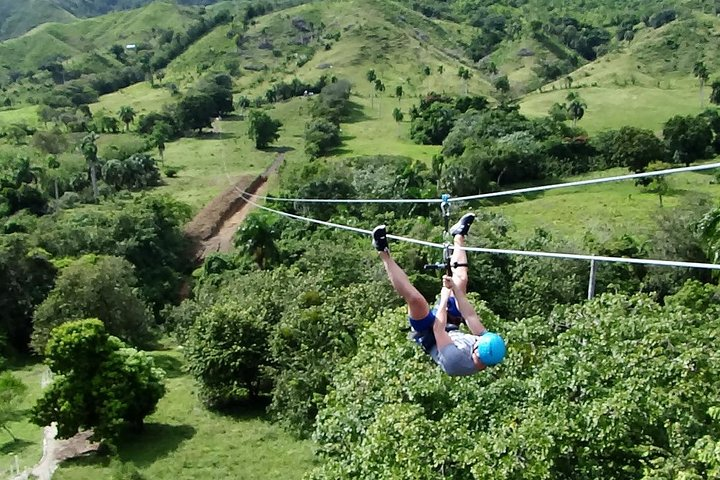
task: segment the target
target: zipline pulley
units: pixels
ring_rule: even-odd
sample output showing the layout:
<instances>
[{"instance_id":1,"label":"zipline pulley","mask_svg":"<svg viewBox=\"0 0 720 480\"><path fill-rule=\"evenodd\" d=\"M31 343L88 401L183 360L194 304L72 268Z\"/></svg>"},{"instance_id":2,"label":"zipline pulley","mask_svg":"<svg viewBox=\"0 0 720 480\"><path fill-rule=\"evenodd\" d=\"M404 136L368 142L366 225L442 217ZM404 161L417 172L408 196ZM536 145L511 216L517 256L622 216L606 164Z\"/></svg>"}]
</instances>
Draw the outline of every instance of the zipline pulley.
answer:
<instances>
[{"instance_id":1,"label":"zipline pulley","mask_svg":"<svg viewBox=\"0 0 720 480\"><path fill-rule=\"evenodd\" d=\"M450 220L450 194L444 194L440 197L442 201L440 205L441 211L443 216L444 226L443 236L444 240L443 249L443 261L437 263L424 265L424 270L444 270L448 276L452 276L452 268L460 266L467 266L467 264L451 263L453 248L452 244L450 242L449 224Z\"/></svg>"}]
</instances>

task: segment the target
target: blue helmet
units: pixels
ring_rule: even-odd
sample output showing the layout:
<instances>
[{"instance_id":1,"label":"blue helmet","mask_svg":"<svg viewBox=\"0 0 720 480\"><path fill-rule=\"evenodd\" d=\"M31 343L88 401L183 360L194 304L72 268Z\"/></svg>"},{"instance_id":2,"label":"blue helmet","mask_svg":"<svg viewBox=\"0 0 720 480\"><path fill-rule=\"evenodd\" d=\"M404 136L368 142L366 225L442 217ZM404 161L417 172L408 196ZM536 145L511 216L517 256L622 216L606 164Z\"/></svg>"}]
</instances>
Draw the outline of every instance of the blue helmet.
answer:
<instances>
[{"instance_id":1,"label":"blue helmet","mask_svg":"<svg viewBox=\"0 0 720 480\"><path fill-rule=\"evenodd\" d=\"M492 366L501 363L505 356L506 352L506 346L504 341L500 335L493 333L487 332L481 336L476 348L477 354L482 363L488 366Z\"/></svg>"}]
</instances>

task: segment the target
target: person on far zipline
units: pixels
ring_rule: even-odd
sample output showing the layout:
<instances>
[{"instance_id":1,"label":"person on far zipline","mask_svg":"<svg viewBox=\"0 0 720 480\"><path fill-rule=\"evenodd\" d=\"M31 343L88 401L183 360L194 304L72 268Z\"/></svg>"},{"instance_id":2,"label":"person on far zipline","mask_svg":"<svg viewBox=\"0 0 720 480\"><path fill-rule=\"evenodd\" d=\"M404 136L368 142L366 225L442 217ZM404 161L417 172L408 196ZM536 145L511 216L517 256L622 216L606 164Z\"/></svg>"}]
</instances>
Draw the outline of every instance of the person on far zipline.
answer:
<instances>
[{"instance_id":1,"label":"person on far zipline","mask_svg":"<svg viewBox=\"0 0 720 480\"><path fill-rule=\"evenodd\" d=\"M470 227L476 217L473 213L467 213L448 232L453 235L455 247L451 256L452 276L443 275L443 285L438 303L431 309L426 300L410 281L407 275L390 256L385 225L377 226L372 233L373 238L372 245L378 252L393 288L405 301L408 307L410 325L414 331L413 340L422 347L449 376L468 376L500 363L504 358L506 351L505 343L499 335L488 332L466 296L468 279L467 255L463 247ZM462 333L458 326L464 320L472 334Z\"/></svg>"}]
</instances>

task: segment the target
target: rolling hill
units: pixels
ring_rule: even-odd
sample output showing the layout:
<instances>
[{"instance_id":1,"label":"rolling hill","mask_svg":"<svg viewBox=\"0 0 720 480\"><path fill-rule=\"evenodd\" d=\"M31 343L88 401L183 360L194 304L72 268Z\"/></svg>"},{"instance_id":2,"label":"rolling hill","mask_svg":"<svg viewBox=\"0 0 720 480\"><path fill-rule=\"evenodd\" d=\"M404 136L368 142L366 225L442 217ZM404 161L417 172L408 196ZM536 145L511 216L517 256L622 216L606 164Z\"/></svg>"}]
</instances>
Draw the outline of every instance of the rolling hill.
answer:
<instances>
[{"instance_id":1,"label":"rolling hill","mask_svg":"<svg viewBox=\"0 0 720 480\"><path fill-rule=\"evenodd\" d=\"M69 23L81 17L92 17L105 14L114 11L132 9L145 6L154 0L24 0L20 1L14 0L0 0L0 40L17 37L42 24L51 22L64 23ZM215 0L177 0L181 4L213 4Z\"/></svg>"}]
</instances>

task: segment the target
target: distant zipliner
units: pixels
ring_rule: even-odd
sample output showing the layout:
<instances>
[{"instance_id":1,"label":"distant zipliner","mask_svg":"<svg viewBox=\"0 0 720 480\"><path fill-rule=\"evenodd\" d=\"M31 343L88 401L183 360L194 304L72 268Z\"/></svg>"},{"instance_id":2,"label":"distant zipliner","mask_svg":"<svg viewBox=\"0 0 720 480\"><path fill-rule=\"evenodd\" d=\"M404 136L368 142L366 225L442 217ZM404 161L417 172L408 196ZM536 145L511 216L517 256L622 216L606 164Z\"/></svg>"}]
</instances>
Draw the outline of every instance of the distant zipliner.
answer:
<instances>
[{"instance_id":1,"label":"distant zipliner","mask_svg":"<svg viewBox=\"0 0 720 480\"><path fill-rule=\"evenodd\" d=\"M497 334L488 332L480 320L474 308L467 299L468 266L466 252L461 248L452 248L452 254L448 257L449 245L446 250L447 267L451 275L443 275L443 286L437 304L431 309L426 300L410 281L407 275L390 256L387 240L386 225L381 225L372 230L373 244L382 260L389 279L394 289L405 301L408 307L409 322L413 332L412 338L449 376L469 376L501 362L506 354L506 346L502 338ZM475 218L475 214L467 213L449 230L455 247L463 247L469 229ZM460 332L459 325L464 321L472 334Z\"/></svg>"}]
</instances>

